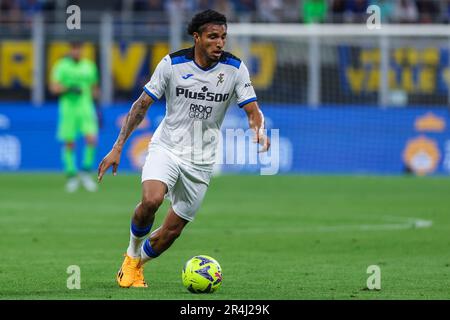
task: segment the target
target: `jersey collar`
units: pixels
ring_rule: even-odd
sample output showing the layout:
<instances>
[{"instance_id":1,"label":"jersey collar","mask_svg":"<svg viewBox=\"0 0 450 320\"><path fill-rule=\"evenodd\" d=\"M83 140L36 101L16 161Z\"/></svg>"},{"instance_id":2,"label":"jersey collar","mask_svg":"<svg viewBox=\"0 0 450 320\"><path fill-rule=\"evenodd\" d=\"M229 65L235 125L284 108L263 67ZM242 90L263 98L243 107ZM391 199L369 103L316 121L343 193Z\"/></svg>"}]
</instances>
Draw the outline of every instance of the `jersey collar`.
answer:
<instances>
[{"instance_id":1,"label":"jersey collar","mask_svg":"<svg viewBox=\"0 0 450 320\"><path fill-rule=\"evenodd\" d=\"M196 63L195 59L194 58L195 56L194 51L194 47L191 47L188 51L185 57L188 59L192 60L195 65L200 69L203 71L208 71L214 69L219 63L219 62L223 60L224 55L222 52L222 55L218 62L210 66L205 68Z\"/></svg>"}]
</instances>

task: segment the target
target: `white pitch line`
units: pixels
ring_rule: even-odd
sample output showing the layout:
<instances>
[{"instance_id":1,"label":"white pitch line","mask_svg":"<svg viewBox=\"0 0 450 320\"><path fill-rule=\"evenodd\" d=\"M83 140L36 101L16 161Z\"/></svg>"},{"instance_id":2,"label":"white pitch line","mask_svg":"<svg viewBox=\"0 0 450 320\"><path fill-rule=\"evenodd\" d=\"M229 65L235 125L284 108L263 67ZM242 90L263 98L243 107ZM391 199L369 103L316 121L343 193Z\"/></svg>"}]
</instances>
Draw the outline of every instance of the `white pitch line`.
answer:
<instances>
[{"instance_id":1,"label":"white pitch line","mask_svg":"<svg viewBox=\"0 0 450 320\"><path fill-rule=\"evenodd\" d=\"M383 231L400 230L422 228L427 228L432 226L432 220L414 219L409 219L403 223L377 224L367 224L351 225L329 226L319 226L312 229L311 231L322 232L351 231Z\"/></svg>"},{"instance_id":2,"label":"white pitch line","mask_svg":"<svg viewBox=\"0 0 450 320\"><path fill-rule=\"evenodd\" d=\"M304 226L298 227L280 227L272 226L265 228L244 228L245 233L261 233L270 231L270 233L286 233L284 232L295 233L320 232L334 232L357 231L390 231L412 229L427 228L431 227L433 223L432 220L426 220L418 218L405 218L389 216L382 218L388 218L385 220L403 220L403 222L396 223L374 224L337 225L333 226L314 226L308 227ZM208 233L210 229L194 229L189 232ZM239 228L234 228L233 232L239 231ZM210 231L216 233L216 229Z\"/></svg>"}]
</instances>

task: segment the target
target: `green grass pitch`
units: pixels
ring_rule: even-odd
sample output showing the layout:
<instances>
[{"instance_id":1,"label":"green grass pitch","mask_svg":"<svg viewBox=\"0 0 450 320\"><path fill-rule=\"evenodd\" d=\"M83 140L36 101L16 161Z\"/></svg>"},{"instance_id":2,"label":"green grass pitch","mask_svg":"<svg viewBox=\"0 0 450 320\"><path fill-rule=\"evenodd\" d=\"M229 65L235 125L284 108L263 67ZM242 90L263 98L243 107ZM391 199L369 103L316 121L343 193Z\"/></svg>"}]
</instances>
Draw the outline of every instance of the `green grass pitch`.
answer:
<instances>
[{"instance_id":1,"label":"green grass pitch","mask_svg":"<svg viewBox=\"0 0 450 320\"><path fill-rule=\"evenodd\" d=\"M282 299L450 299L450 181L446 178L329 176L223 176L213 178L204 202L194 222L189 224L181 236L168 251L146 265L145 273L149 289L121 289L116 285L115 277L128 243L130 216L140 197L140 179L138 175L119 175L113 178L108 172L98 193L92 194L82 191L67 195L63 190L64 178L57 174L1 174L0 179L0 299ZM196 254L207 254L221 262L224 278L222 287L215 294L197 295L189 293L181 284L181 270L185 261ZM381 291L366 289L367 269L371 264L381 267ZM69 265L78 265L81 270L81 290L69 290L66 286ZM168 206L166 202L158 212L155 226L160 225Z\"/></svg>"}]
</instances>

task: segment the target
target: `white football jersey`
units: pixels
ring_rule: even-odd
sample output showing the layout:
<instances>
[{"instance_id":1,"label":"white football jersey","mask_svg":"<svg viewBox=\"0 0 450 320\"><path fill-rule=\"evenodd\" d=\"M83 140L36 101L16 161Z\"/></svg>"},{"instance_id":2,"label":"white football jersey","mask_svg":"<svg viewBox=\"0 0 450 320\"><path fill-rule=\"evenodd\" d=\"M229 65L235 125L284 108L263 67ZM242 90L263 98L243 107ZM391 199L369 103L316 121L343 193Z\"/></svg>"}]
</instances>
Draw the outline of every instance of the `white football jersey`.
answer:
<instances>
[{"instance_id":1,"label":"white football jersey","mask_svg":"<svg viewBox=\"0 0 450 320\"><path fill-rule=\"evenodd\" d=\"M249 75L248 69L242 61L230 53L224 51L218 63L208 68L202 68L194 60L194 47L166 55L159 63L150 80L144 87L144 91L156 101L165 95L166 99L166 114L153 136L151 143L160 145L168 149L173 153L193 166L207 170L211 170L215 160L215 154L221 132L220 128L232 98L236 98L237 103L240 107L257 100Z\"/></svg>"}]
</instances>

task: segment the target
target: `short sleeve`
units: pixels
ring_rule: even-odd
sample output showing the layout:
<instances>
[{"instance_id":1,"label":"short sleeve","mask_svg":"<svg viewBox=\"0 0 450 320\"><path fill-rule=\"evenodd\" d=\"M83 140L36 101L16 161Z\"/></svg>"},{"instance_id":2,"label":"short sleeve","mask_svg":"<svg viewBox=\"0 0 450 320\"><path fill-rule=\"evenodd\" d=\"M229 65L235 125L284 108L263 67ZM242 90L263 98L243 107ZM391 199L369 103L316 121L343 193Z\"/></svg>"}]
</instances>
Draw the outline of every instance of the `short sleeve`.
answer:
<instances>
[{"instance_id":1,"label":"short sleeve","mask_svg":"<svg viewBox=\"0 0 450 320\"><path fill-rule=\"evenodd\" d=\"M245 64L242 62L238 71L235 87L235 92L237 99L238 106L241 107L249 103L257 100L255 92L251 82L248 70Z\"/></svg>"},{"instance_id":2,"label":"short sleeve","mask_svg":"<svg viewBox=\"0 0 450 320\"><path fill-rule=\"evenodd\" d=\"M64 67L64 63L63 60L59 60L53 65L51 73L51 82L61 83L63 80Z\"/></svg>"},{"instance_id":3,"label":"short sleeve","mask_svg":"<svg viewBox=\"0 0 450 320\"><path fill-rule=\"evenodd\" d=\"M151 77L150 81L143 88L146 93L154 100L159 100L163 96L167 86L169 82L171 70L171 60L169 55L166 55L159 63Z\"/></svg>"}]
</instances>

